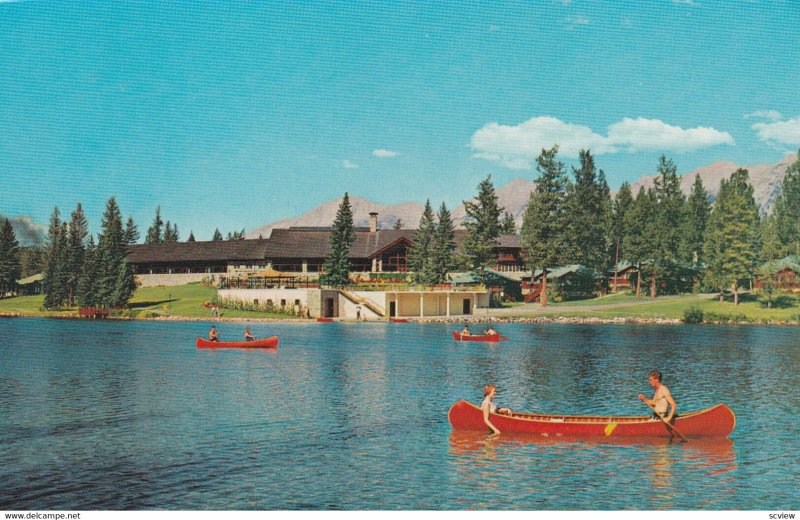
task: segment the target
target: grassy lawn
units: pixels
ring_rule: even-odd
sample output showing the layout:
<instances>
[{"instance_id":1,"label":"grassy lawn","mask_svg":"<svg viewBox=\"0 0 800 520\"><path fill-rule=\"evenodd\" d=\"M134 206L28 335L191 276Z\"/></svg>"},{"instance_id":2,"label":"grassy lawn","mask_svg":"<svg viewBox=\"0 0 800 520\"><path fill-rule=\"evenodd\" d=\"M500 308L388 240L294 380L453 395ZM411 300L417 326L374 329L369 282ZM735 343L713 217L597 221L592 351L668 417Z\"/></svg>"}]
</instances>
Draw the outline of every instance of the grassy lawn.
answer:
<instances>
[{"instance_id":1,"label":"grassy lawn","mask_svg":"<svg viewBox=\"0 0 800 520\"><path fill-rule=\"evenodd\" d=\"M188 284L183 286L138 288L130 302L130 309L121 313L134 318L163 316L168 317L211 318L210 309L203 307L203 303L215 301L218 290L196 284ZM58 311L41 311L44 298L42 294L37 296L24 296L0 299L0 312L38 316L73 316L77 314L77 308L66 309ZM283 314L237 310L221 309L222 317L243 318L292 318Z\"/></svg>"},{"instance_id":2,"label":"grassy lawn","mask_svg":"<svg viewBox=\"0 0 800 520\"><path fill-rule=\"evenodd\" d=\"M800 297L784 295L773 299L772 308L768 308L765 299L749 295L742 295L739 305L734 305L729 296L723 304L719 302L718 295L695 295L666 296L652 300L645 296L638 299L631 295L616 295L588 300L558 303L549 305L550 309L541 311L536 315L549 316L613 318L620 317L663 319L683 319L685 311L693 307L703 312L706 321L729 321L772 322L777 321L800 322Z\"/></svg>"}]
</instances>

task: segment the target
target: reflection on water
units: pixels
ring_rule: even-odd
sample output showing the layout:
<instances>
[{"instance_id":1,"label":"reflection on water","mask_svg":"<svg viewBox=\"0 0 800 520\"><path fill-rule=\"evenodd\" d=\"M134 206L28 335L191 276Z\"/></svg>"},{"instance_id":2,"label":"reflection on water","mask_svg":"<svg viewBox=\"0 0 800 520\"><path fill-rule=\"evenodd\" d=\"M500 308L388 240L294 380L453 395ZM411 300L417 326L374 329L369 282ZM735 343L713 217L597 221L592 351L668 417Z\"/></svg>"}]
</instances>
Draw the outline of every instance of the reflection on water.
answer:
<instances>
[{"instance_id":1,"label":"reflection on water","mask_svg":"<svg viewBox=\"0 0 800 520\"><path fill-rule=\"evenodd\" d=\"M192 341L208 329L205 323L87 322L30 319L0 321L0 509L675 509L799 509L800 505L794 482L800 448L793 411L800 408L793 367L799 361L795 330L787 328L657 327L503 325L501 332L511 340L500 345L453 344L448 325L325 324L249 324L256 336L280 335L281 347L275 351L197 351ZM458 398L480 402L482 386L491 381L499 386L498 404L517 410L570 414L641 415L637 393L649 393L646 375L654 366L660 368L681 410L694 410L725 401L738 415L732 440L595 439L453 432L447 421L447 411ZM238 337L246 324L222 323L224 334Z\"/></svg>"}]
</instances>

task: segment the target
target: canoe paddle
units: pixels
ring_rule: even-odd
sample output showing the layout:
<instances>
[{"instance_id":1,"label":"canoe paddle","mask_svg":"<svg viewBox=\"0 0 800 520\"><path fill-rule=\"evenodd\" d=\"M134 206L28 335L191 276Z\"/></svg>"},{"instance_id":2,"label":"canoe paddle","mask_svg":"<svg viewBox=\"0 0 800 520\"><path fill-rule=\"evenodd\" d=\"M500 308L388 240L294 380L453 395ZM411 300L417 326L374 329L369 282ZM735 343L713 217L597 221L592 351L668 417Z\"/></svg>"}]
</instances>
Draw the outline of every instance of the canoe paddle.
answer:
<instances>
[{"instance_id":1,"label":"canoe paddle","mask_svg":"<svg viewBox=\"0 0 800 520\"><path fill-rule=\"evenodd\" d=\"M655 408L647 402L643 401L659 418L664 424L668 426L672 433L676 434L679 437L685 442L688 442L688 440L682 433L663 417L655 411Z\"/></svg>"}]
</instances>

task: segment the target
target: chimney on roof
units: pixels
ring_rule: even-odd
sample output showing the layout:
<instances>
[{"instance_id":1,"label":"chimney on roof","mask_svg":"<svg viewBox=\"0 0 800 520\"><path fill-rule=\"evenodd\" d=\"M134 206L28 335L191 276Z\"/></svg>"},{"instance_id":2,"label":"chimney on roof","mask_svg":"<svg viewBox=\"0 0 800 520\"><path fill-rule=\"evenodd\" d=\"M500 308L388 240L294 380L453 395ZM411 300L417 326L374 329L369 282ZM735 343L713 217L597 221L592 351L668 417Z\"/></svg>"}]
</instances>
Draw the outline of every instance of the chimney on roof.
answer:
<instances>
[{"instance_id":1,"label":"chimney on roof","mask_svg":"<svg viewBox=\"0 0 800 520\"><path fill-rule=\"evenodd\" d=\"M378 213L376 212L370 212L369 215L370 219L369 220L369 227L370 233L375 233L377 230L377 219Z\"/></svg>"}]
</instances>

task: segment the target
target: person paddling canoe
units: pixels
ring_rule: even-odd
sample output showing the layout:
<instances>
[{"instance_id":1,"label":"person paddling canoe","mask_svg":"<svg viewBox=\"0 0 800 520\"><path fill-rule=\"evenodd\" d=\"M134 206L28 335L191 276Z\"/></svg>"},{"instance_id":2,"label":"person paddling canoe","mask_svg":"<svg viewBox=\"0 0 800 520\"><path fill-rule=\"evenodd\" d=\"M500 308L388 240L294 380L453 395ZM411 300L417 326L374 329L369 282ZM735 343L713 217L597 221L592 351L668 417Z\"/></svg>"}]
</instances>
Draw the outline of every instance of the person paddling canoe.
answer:
<instances>
[{"instance_id":1,"label":"person paddling canoe","mask_svg":"<svg viewBox=\"0 0 800 520\"><path fill-rule=\"evenodd\" d=\"M484 387L484 395L485 397L481 405L481 408L483 412L483 418L485 423L495 435L501 433L492 423L490 419L490 413L510 414L512 412L507 408L498 408L493 400L496 395L496 386L493 384L489 384Z\"/></svg>"},{"instance_id":2,"label":"person paddling canoe","mask_svg":"<svg viewBox=\"0 0 800 520\"><path fill-rule=\"evenodd\" d=\"M218 342L220 333L216 331L216 328L213 324L208 334L209 341Z\"/></svg>"},{"instance_id":3,"label":"person paddling canoe","mask_svg":"<svg viewBox=\"0 0 800 520\"><path fill-rule=\"evenodd\" d=\"M654 419L663 418L667 423L671 422L675 415L677 406L668 388L662 382L662 374L659 370L654 370L649 373L649 383L655 390L654 394L652 399L647 399L643 394L639 394L638 398L649 406L654 410Z\"/></svg>"},{"instance_id":4,"label":"person paddling canoe","mask_svg":"<svg viewBox=\"0 0 800 520\"><path fill-rule=\"evenodd\" d=\"M494 335L498 333L493 329L493 328L491 324L484 330L484 335Z\"/></svg>"},{"instance_id":5,"label":"person paddling canoe","mask_svg":"<svg viewBox=\"0 0 800 520\"><path fill-rule=\"evenodd\" d=\"M246 327L244 334L245 341L254 341L256 340L255 336L252 335L250 330L249 327Z\"/></svg>"}]
</instances>

